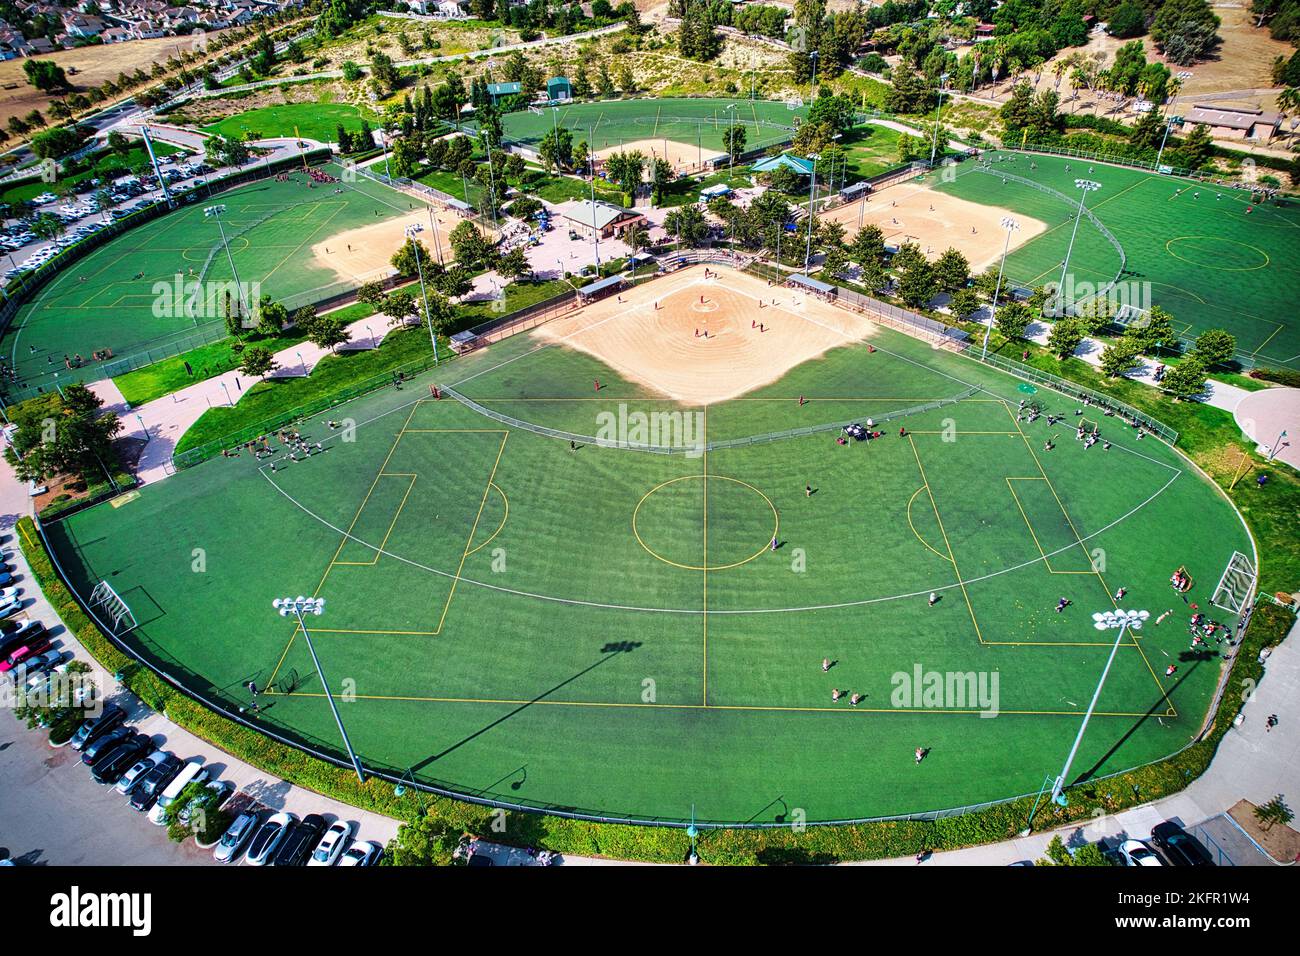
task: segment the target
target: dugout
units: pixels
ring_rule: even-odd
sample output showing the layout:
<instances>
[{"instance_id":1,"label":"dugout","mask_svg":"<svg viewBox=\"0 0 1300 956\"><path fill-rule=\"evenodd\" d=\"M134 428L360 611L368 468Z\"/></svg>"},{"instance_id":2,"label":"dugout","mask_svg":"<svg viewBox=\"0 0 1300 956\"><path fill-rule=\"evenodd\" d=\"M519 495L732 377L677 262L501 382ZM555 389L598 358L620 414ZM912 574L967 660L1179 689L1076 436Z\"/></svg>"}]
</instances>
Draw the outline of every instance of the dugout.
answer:
<instances>
[{"instance_id":1,"label":"dugout","mask_svg":"<svg viewBox=\"0 0 1300 956\"><path fill-rule=\"evenodd\" d=\"M801 274L795 274L790 277L786 284L790 287L800 289L828 300L836 297L838 293L838 287Z\"/></svg>"},{"instance_id":2,"label":"dugout","mask_svg":"<svg viewBox=\"0 0 1300 956\"><path fill-rule=\"evenodd\" d=\"M585 304L604 298L622 288L625 284L625 277L621 274L596 281L578 290L579 295Z\"/></svg>"},{"instance_id":3,"label":"dugout","mask_svg":"<svg viewBox=\"0 0 1300 956\"><path fill-rule=\"evenodd\" d=\"M847 203L863 198L871 189L870 183L864 181L846 187L840 190L839 195L842 202Z\"/></svg>"},{"instance_id":4,"label":"dugout","mask_svg":"<svg viewBox=\"0 0 1300 956\"><path fill-rule=\"evenodd\" d=\"M449 340L449 344L452 350L458 354L463 354L477 348L478 344L478 336L472 331L467 330L453 334Z\"/></svg>"}]
</instances>

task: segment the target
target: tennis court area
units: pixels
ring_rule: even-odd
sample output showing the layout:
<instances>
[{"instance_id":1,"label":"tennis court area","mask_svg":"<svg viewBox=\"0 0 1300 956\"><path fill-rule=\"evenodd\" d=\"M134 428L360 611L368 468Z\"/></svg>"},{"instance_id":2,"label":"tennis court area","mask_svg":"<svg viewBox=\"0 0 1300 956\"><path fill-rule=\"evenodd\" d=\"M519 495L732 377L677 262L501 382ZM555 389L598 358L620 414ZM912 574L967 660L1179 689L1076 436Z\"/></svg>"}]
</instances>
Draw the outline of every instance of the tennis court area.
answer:
<instances>
[{"instance_id":1,"label":"tennis court area","mask_svg":"<svg viewBox=\"0 0 1300 956\"><path fill-rule=\"evenodd\" d=\"M865 341L834 348L737 397L705 406L681 403L561 340L525 333L458 358L427 374L297 424L300 437L269 435L261 457L246 447L146 487L122 506L100 505L49 527L52 544L80 593L108 578L140 622L129 640L158 665L230 708L249 705L248 680L263 688L258 719L268 730L337 755L339 737L303 632L272 610L271 599L293 592L326 598L324 615L309 619L310 636L355 748L369 767L503 802L649 820L779 823L798 811L817 821L943 809L1037 791L1067 752L1116 635L1095 630L1091 614L1121 607L1149 610L1148 627L1125 635L1074 769L1080 781L1135 766L1181 749L1199 730L1219 677L1221 646L1190 644L1188 601L1231 625L1209 599L1235 552L1254 555L1245 527L1227 500L1181 456L1149 435L970 360L882 328ZM702 428L701 453L654 454L581 440L645 422ZM840 444L838 430L724 448L709 444L837 421L873 422L881 437ZM1075 441L1077 426L1098 430L1110 447ZM1171 590L1169 576L1181 567L1193 583L1185 594ZM194 618L217 622L197 639Z\"/></svg>"},{"instance_id":2,"label":"tennis court area","mask_svg":"<svg viewBox=\"0 0 1300 956\"><path fill-rule=\"evenodd\" d=\"M423 202L369 180L315 183L301 170L206 197L127 232L60 272L18 312L0 340L0 352L15 366L22 391L101 378L128 359L137 365L225 336L225 292L237 298L236 274L250 309L262 293L293 308L343 292L385 271L387 259L402 243L400 220L409 218L427 225L428 211ZM353 244L373 259L362 272L345 263L351 251L324 241L348 233L355 236L376 228L384 229L391 249L359 240ZM203 211L214 203L225 207L220 219L229 247L228 257L217 223ZM334 177L342 177L342 168L332 164L319 168Z\"/></svg>"},{"instance_id":3,"label":"tennis court area","mask_svg":"<svg viewBox=\"0 0 1300 956\"><path fill-rule=\"evenodd\" d=\"M1117 278L1125 294L1171 311L1185 340L1211 328L1222 328L1234 335L1243 364L1300 369L1300 325L1291 306L1296 287L1294 264L1300 256L1300 207L1291 200L1253 204L1249 192L1084 160L1013 152L988 152L988 169L972 161L938 171L926 180L930 188L978 203L1006 208L1047 224L1046 231L1009 254L1006 271L1015 283L1031 287L1057 281L1071 238L1080 192L1074 181L1085 178L1101 186L1086 197L1087 206L1113 235L1124 256L1087 218L1080 224L1070 261L1071 281L1099 286ZM873 202L890 198L886 189Z\"/></svg>"}]
</instances>

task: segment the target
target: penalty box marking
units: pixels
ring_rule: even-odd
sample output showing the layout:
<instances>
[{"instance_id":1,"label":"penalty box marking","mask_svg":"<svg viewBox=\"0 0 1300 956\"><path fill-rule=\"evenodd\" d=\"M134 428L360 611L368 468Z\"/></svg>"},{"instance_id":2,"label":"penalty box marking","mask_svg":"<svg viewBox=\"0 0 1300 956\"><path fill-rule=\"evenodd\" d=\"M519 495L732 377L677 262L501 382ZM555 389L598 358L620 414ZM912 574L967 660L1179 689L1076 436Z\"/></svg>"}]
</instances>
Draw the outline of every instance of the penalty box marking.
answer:
<instances>
[{"instance_id":1,"label":"penalty box marking","mask_svg":"<svg viewBox=\"0 0 1300 956\"><path fill-rule=\"evenodd\" d=\"M503 429L407 429L408 425L420 406L430 400L425 399L411 404L411 409L346 531L313 594L318 597L335 566L374 566L383 552L381 546L372 562L339 561L343 549L353 540L352 533L375 489L383 478L401 477L410 478L410 484L385 534L385 543L395 527L418 477L416 473L395 473L387 471L387 467L405 434L469 433L501 435L501 441L481 497L476 514L436 628L431 631L405 631L389 630L313 628L315 633L420 636L438 636L442 630L468 556L478 549L471 547L490 491L495 486L494 479L510 433ZM294 629L267 682L267 688L271 688L301 629L295 621ZM504 502L506 496L498 489ZM499 526L492 537L500 533Z\"/></svg>"}]
</instances>

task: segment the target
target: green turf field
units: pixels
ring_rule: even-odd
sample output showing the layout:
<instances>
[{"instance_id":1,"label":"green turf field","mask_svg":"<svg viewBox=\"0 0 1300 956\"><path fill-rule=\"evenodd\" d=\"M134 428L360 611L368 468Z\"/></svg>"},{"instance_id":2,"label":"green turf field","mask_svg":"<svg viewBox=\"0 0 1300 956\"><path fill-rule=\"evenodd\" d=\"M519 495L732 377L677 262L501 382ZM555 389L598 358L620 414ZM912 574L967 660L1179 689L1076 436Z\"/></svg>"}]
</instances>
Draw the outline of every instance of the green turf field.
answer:
<instances>
[{"instance_id":1,"label":"green turf field","mask_svg":"<svg viewBox=\"0 0 1300 956\"><path fill-rule=\"evenodd\" d=\"M1060 766L1109 652L1110 635L1092 629L1091 612L1112 609L1115 589L1128 588L1122 606L1149 609L1153 623L1121 647L1074 768L1080 778L1131 767L1176 751L1197 734L1221 670L1216 656L1189 649L1187 605L1167 585L1172 570L1186 565L1203 610L1234 550L1254 554L1245 527L1227 501L1176 452L1108 417L1099 421L1113 448L1085 450L1073 437L1074 406L968 360L884 330L864 346L837 349L744 398L705 409L674 409L588 356L519 336L300 425L328 450L302 462L219 458L50 527L52 542L79 592L108 578L140 621L131 639L170 673L234 705L247 705L246 681L268 688L260 718L277 731L337 753L337 732L301 634L272 611L272 598L301 593L326 597L325 615L310 620L317 650L354 744L367 763L501 801L655 819L774 822L800 811L816 822L953 807L1036 791ZM487 409L528 422L591 435L602 411L699 411L708 439L719 440L886 412L981 390L938 410L904 419L910 434L839 447L829 433L689 456L581 447L476 412L451 398L429 399L428 380L452 385ZM902 695L934 678L997 685L997 713L969 698ZM1067 415L1064 427L1016 422L1022 398Z\"/></svg>"},{"instance_id":2,"label":"green turf field","mask_svg":"<svg viewBox=\"0 0 1300 956\"><path fill-rule=\"evenodd\" d=\"M229 117L204 127L205 131L239 139L255 139L298 136L323 142L334 142L337 138L337 126L341 123L351 132L358 133L362 119L368 119L374 126L380 117L370 111L349 103L294 103L249 110Z\"/></svg>"},{"instance_id":3,"label":"green turf field","mask_svg":"<svg viewBox=\"0 0 1300 956\"><path fill-rule=\"evenodd\" d=\"M1089 195L1087 203L1125 250L1127 273L1120 279L1138 298L1147 290L1150 303L1169 310L1187 339L1213 327L1232 332L1245 363L1300 369L1300 323L1292 317L1296 275L1294 264L1300 254L1300 206L1267 204L1251 207L1249 193L1126 168L1048 156L993 152L991 172L981 172L971 161L945 171L957 177L946 182L943 170L935 175L935 187L973 201L1003 206L1046 222L1050 230L1010 254L1006 268L1014 281L1032 286L1057 281L1072 229L1072 208L1059 198L1013 181L1001 182L997 172L1004 170L1046 185L1078 202L1074 180L1081 177L1101 183L1102 189ZM1102 284L1115 276L1120 264L1117 252L1087 220L1079 229L1070 269L1076 280Z\"/></svg>"},{"instance_id":4,"label":"green turf field","mask_svg":"<svg viewBox=\"0 0 1300 956\"><path fill-rule=\"evenodd\" d=\"M164 285L174 293L177 276L187 283L202 277L206 283L229 283L233 277L215 223L204 218L205 196L193 204L127 232L61 272L19 311L0 341L0 353L13 363L24 389L98 378L225 336L224 311L204 308L193 316L159 298ZM227 207L223 222L238 278L247 286L260 282L261 292L292 307L342 292L356 283L340 282L333 271L312 263L310 246L333 234L407 213L416 200L369 180L306 189L307 176L298 171L286 183L268 179L218 194L215 199ZM62 356L80 354L88 364L69 373ZM109 348L115 357L106 363L90 361L93 352ZM338 176L340 168L328 165L327 170Z\"/></svg>"},{"instance_id":5,"label":"green turf field","mask_svg":"<svg viewBox=\"0 0 1300 956\"><path fill-rule=\"evenodd\" d=\"M522 110L503 116L505 140L536 147L546 133L556 125L572 129L576 141L587 141L596 151L645 139L666 139L699 146L703 160L723 151L723 135L729 124L743 126L747 131L746 150L787 142L793 134L794 119L807 116L807 108L790 109L782 102L760 100L704 98L663 98L581 103L540 111Z\"/></svg>"}]
</instances>

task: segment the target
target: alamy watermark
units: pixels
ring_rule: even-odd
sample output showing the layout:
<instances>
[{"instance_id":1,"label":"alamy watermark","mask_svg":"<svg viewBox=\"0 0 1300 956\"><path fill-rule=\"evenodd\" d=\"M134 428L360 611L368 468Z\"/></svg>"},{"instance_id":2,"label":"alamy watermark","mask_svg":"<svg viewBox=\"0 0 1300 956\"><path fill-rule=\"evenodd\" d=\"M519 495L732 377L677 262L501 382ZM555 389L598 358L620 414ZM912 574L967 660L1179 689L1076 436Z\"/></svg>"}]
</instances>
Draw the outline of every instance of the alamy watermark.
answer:
<instances>
[{"instance_id":1,"label":"alamy watermark","mask_svg":"<svg viewBox=\"0 0 1300 956\"><path fill-rule=\"evenodd\" d=\"M977 710L982 719L999 716L999 694L1000 676L998 671L962 672L926 671L921 663L915 663L911 672L901 671L894 673L891 678L893 689L890 698L892 706L903 709Z\"/></svg>"},{"instance_id":2,"label":"alamy watermark","mask_svg":"<svg viewBox=\"0 0 1300 956\"><path fill-rule=\"evenodd\" d=\"M152 314L160 318L222 319L228 314L238 314L245 309L252 309L255 317L261 297L261 282L237 282L233 280L201 280L178 273L170 281L162 280L155 282L151 290L153 295Z\"/></svg>"},{"instance_id":3,"label":"alamy watermark","mask_svg":"<svg viewBox=\"0 0 1300 956\"><path fill-rule=\"evenodd\" d=\"M644 411L630 410L626 403L620 403L615 411L602 411L596 415L596 440L620 447L651 447L684 449L685 456L689 458L701 457L705 450L703 413L699 411Z\"/></svg>"}]
</instances>

